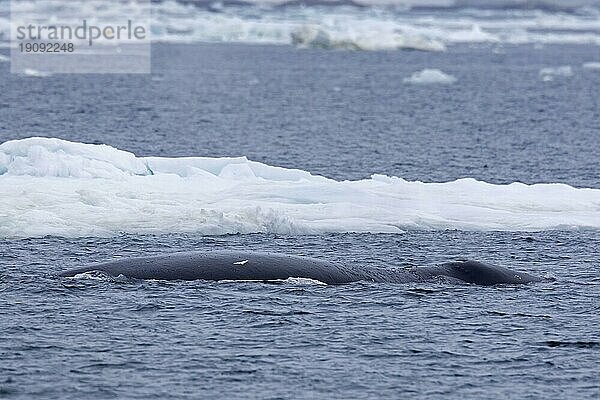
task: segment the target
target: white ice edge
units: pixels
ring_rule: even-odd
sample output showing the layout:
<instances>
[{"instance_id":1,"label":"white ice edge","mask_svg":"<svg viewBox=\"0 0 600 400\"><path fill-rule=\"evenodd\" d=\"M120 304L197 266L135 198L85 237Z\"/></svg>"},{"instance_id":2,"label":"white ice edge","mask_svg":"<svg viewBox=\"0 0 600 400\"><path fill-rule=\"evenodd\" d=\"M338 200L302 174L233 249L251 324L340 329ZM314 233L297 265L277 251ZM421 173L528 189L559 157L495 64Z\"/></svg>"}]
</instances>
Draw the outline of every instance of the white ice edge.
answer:
<instances>
[{"instance_id":1,"label":"white ice edge","mask_svg":"<svg viewBox=\"0 0 600 400\"><path fill-rule=\"evenodd\" d=\"M46 138L29 138L0 144L0 238L38 237L48 235L71 237L117 235L121 233L150 234L191 232L209 235L236 233L318 234L332 232L400 233L407 230L535 231L557 229L600 229L600 190L573 187L560 183L526 185L518 182L506 185L497 185L466 178L444 183L428 183L375 174L369 179L350 181L336 181L301 170L276 167L248 160L244 157L232 158L189 157L181 158L140 157L105 145L93 145Z\"/></svg>"}]
</instances>

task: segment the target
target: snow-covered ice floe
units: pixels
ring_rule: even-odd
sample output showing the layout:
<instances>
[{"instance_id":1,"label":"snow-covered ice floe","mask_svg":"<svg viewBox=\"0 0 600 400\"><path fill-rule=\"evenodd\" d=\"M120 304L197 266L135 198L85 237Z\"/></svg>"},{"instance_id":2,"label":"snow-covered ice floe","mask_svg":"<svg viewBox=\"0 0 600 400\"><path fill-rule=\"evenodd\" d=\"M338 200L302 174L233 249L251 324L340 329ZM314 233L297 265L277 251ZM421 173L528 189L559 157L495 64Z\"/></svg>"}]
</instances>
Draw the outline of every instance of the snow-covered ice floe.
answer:
<instances>
[{"instance_id":1,"label":"snow-covered ice floe","mask_svg":"<svg viewBox=\"0 0 600 400\"><path fill-rule=\"evenodd\" d=\"M115 235L123 232L142 233L196 232L210 234L265 232L287 234L307 234L331 232L401 232L405 230L440 230L444 229L530 231L556 229L600 228L600 189L575 188L564 184L521 184L497 185L466 178L444 183L425 183L377 174L368 179L353 181L336 181L301 170L276 167L248 160L244 157L232 158L191 157L187 158L142 157L104 145L93 145L48 138L29 138L0 144L0 237L7 238L55 235L70 237Z\"/></svg>"},{"instance_id":2,"label":"snow-covered ice floe","mask_svg":"<svg viewBox=\"0 0 600 400\"><path fill-rule=\"evenodd\" d=\"M458 80L453 76L445 73L440 70L436 69L426 69L414 73L409 77L402 80L406 83L415 84L451 84L456 82Z\"/></svg>"}]
</instances>

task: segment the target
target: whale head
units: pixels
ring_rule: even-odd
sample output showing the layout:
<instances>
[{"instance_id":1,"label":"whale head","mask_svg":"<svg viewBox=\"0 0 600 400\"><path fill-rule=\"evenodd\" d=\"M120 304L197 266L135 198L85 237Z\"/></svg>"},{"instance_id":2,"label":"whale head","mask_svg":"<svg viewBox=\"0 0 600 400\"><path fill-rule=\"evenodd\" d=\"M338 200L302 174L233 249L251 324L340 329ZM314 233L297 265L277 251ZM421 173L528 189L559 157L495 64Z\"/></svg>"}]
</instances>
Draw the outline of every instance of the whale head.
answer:
<instances>
[{"instance_id":1,"label":"whale head","mask_svg":"<svg viewBox=\"0 0 600 400\"><path fill-rule=\"evenodd\" d=\"M480 285L515 284L527 283L541 281L541 278L525 273L512 270L504 267L493 265L471 260L459 261L446 263L442 265L446 272L444 275L459 279L465 282Z\"/></svg>"}]
</instances>

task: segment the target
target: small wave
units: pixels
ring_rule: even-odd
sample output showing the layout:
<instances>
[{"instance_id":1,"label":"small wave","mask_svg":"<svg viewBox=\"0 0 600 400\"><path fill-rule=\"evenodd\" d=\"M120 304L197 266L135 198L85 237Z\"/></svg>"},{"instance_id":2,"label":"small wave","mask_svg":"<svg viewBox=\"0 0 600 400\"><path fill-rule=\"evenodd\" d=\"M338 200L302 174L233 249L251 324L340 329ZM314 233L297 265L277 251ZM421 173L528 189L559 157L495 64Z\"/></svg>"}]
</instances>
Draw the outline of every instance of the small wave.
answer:
<instances>
[{"instance_id":1,"label":"small wave","mask_svg":"<svg viewBox=\"0 0 600 400\"><path fill-rule=\"evenodd\" d=\"M265 310L261 309L257 310L253 309L249 309L247 310L243 310L244 313L256 315L267 316L281 317L285 316L306 315L311 315L312 313L308 311L304 310Z\"/></svg>"},{"instance_id":2,"label":"small wave","mask_svg":"<svg viewBox=\"0 0 600 400\"><path fill-rule=\"evenodd\" d=\"M313 279L307 278L295 277L291 277L284 280L281 280L282 283L293 285L327 285L326 283Z\"/></svg>"},{"instance_id":3,"label":"small wave","mask_svg":"<svg viewBox=\"0 0 600 400\"><path fill-rule=\"evenodd\" d=\"M0 54L0 63L5 62L10 62L10 57Z\"/></svg>"},{"instance_id":4,"label":"small wave","mask_svg":"<svg viewBox=\"0 0 600 400\"><path fill-rule=\"evenodd\" d=\"M232 158L189 157L183 158L140 157L105 145L93 145L48 138L31 138L0 143L0 238L35 237L50 235L70 237L117 235L121 233L150 234L193 232L209 235L243 233L316 234L334 232L400 233L406 230L443 230L448 229L477 230L532 231L554 229L600 229L600 189L579 189L563 184L523 184L495 185L467 178L445 183L426 183L381 175L357 181L336 181L301 170L276 167L248 160L244 157Z\"/></svg>"},{"instance_id":5,"label":"small wave","mask_svg":"<svg viewBox=\"0 0 600 400\"><path fill-rule=\"evenodd\" d=\"M451 84L456 82L458 80L453 76L445 73L437 69L426 69L414 73L409 77L402 80L406 83L417 84Z\"/></svg>"},{"instance_id":6,"label":"small wave","mask_svg":"<svg viewBox=\"0 0 600 400\"><path fill-rule=\"evenodd\" d=\"M125 276L124 275L112 276L102 271L90 271L88 272L81 273L73 276L64 278L64 279L80 281L82 280L101 281L106 281L120 283L127 283L132 281L132 279Z\"/></svg>"},{"instance_id":7,"label":"small wave","mask_svg":"<svg viewBox=\"0 0 600 400\"><path fill-rule=\"evenodd\" d=\"M559 347L570 348L589 349L596 348L600 347L600 342L596 341L573 341L551 340L546 341L546 345L549 347L555 348Z\"/></svg>"},{"instance_id":8,"label":"small wave","mask_svg":"<svg viewBox=\"0 0 600 400\"><path fill-rule=\"evenodd\" d=\"M74 275L75 276L65 278L65 279L74 280L105 280L109 279L109 275L105 273L98 271L89 271L91 272L87 272Z\"/></svg>"},{"instance_id":9,"label":"small wave","mask_svg":"<svg viewBox=\"0 0 600 400\"><path fill-rule=\"evenodd\" d=\"M284 279L266 280L221 280L217 282L224 283L232 283L247 282L262 283L283 284L287 284L296 286L311 285L327 285L326 283L313 279L309 278L293 277Z\"/></svg>"}]
</instances>

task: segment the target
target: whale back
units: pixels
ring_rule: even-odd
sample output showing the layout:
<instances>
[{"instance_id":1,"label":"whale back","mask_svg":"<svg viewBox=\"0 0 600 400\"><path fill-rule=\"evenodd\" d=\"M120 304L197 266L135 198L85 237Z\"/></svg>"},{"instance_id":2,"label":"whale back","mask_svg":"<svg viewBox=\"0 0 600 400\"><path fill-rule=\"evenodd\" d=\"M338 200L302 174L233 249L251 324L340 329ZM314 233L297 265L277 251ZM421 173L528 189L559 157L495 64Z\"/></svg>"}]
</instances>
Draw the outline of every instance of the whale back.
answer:
<instances>
[{"instance_id":1,"label":"whale back","mask_svg":"<svg viewBox=\"0 0 600 400\"><path fill-rule=\"evenodd\" d=\"M458 279L465 282L480 285L513 284L519 284L539 281L542 279L529 274L515 271L504 267L469 260L467 261L458 261L445 263L438 267L440 271L440 275L442 275Z\"/></svg>"},{"instance_id":2,"label":"whale back","mask_svg":"<svg viewBox=\"0 0 600 400\"><path fill-rule=\"evenodd\" d=\"M86 266L65 271L60 276L69 277L92 271L99 271L114 276L122 275L136 279L176 280L216 280L259 281L284 280L290 278L308 278L328 284L342 284L359 281L367 281L387 283L402 283L431 280L441 276L479 285L516 284L534 282L542 279L537 277L505 268L474 261L457 261L429 267L416 267L409 270L388 268L366 268L360 265L345 265L307 257L263 252L233 251L211 251L207 252L196 252L174 253L164 255L121 259Z\"/></svg>"},{"instance_id":3,"label":"whale back","mask_svg":"<svg viewBox=\"0 0 600 400\"><path fill-rule=\"evenodd\" d=\"M63 276L74 276L78 274L94 271L100 271L113 276L123 275L130 278L139 279L180 280L254 280L258 281L277 280L283 280L291 277L298 278L309 278L329 284L339 284L357 281L363 278L342 265L308 257L262 252L212 251L208 252L196 252L174 253L165 255L120 259L108 262L94 264L79 268L72 269L59 274Z\"/></svg>"}]
</instances>

